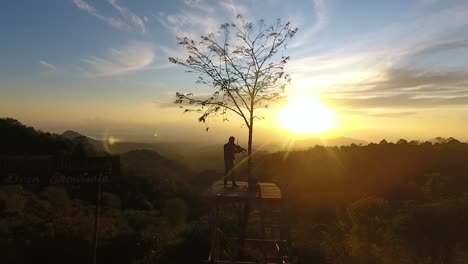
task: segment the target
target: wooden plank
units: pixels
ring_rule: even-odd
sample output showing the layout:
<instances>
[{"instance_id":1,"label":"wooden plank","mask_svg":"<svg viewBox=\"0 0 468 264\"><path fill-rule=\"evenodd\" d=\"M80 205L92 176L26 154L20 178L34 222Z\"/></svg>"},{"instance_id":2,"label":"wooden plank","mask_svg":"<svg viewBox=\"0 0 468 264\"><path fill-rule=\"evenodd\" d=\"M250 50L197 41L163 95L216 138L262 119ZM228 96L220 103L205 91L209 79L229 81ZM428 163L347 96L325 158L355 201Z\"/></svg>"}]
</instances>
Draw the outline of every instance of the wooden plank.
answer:
<instances>
[{"instance_id":1,"label":"wooden plank","mask_svg":"<svg viewBox=\"0 0 468 264\"><path fill-rule=\"evenodd\" d=\"M281 199L282 197L280 188L276 184L272 183L268 183L262 182L257 184L257 188L258 192L253 194L248 192L248 182L237 182L238 187L232 187L232 185L229 181L226 188L224 188L224 181L215 181L212 185L211 189L211 193L215 198L222 199L246 199L250 198L273 199Z\"/></svg>"},{"instance_id":2,"label":"wooden plank","mask_svg":"<svg viewBox=\"0 0 468 264\"><path fill-rule=\"evenodd\" d=\"M261 182L262 183L258 183L259 189L260 194L262 199L280 199L282 198L280 189L277 185L273 183L269 183Z\"/></svg>"}]
</instances>

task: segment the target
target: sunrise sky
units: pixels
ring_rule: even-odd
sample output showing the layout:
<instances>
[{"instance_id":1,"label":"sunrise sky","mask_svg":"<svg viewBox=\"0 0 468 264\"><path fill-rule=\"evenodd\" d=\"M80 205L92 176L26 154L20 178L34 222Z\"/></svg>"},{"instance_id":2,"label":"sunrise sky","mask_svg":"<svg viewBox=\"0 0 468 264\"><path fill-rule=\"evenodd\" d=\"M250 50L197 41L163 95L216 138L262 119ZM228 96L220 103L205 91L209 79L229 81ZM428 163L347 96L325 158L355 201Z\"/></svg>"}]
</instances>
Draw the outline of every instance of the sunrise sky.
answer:
<instances>
[{"instance_id":1,"label":"sunrise sky","mask_svg":"<svg viewBox=\"0 0 468 264\"><path fill-rule=\"evenodd\" d=\"M333 128L327 132L317 135L326 137L345 136L371 141L387 138L392 140L402 138L426 140L438 136L453 136L462 140L468 140L468 2L444 0L385 1L311 0L292 1L272 0L257 1L201 0L170 1L142 0L52 0L30 1L3 1L0 13L0 117L14 117L26 124L51 132L63 132L69 128L94 137L111 134L123 140L172 140L241 134L241 121L233 120L227 125L215 120L210 123L211 130L205 133L203 125L196 122L196 116L182 113L172 102L175 91L205 93L209 89L195 84L196 76L185 73L183 69L169 63L168 56L184 57L183 50L176 45L176 36L198 37L202 34L215 31L221 23L233 21L238 12L252 19L265 18L268 23L278 17L299 27L299 31L289 44L286 53L292 59L285 70L292 75L292 82L288 89L288 96L316 98L337 116ZM258 123L257 135L261 137L280 137L287 134L281 126L280 109L286 105L283 101L267 112L265 120ZM303 122L314 122L314 115L306 115Z\"/></svg>"}]
</instances>

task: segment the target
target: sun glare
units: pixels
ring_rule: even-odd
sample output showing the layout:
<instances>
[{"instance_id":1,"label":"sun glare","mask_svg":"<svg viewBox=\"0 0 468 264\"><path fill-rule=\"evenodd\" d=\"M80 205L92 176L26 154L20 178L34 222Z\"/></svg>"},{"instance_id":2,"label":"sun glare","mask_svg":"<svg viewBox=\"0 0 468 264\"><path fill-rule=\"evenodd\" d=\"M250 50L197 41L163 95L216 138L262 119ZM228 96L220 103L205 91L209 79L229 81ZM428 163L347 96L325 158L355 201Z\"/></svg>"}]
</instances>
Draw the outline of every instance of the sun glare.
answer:
<instances>
[{"instance_id":1,"label":"sun glare","mask_svg":"<svg viewBox=\"0 0 468 264\"><path fill-rule=\"evenodd\" d=\"M336 113L322 104L317 97L311 96L302 96L298 97L295 97L291 99L286 107L280 110L279 117L279 123L282 128L286 129L292 133L297 135L304 134L317 134L324 133L332 129L336 126Z\"/></svg>"}]
</instances>

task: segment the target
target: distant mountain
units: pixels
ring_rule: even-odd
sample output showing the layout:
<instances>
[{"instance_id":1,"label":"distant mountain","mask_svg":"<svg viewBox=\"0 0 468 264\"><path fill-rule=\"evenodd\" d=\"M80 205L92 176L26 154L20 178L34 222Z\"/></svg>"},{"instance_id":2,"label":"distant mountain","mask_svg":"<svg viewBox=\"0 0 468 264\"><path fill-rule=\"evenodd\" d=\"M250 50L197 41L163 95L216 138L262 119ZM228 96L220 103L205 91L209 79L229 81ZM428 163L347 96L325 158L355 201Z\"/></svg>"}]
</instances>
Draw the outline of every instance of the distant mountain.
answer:
<instances>
[{"instance_id":1,"label":"distant mountain","mask_svg":"<svg viewBox=\"0 0 468 264\"><path fill-rule=\"evenodd\" d=\"M361 140L347 137L327 138L326 139L320 138L311 137L311 138L300 139L292 141L284 146L278 149L284 149L287 145L290 150L293 149L306 149L317 145L326 146L344 146L353 144L360 145L367 145L368 142Z\"/></svg>"},{"instance_id":2,"label":"distant mountain","mask_svg":"<svg viewBox=\"0 0 468 264\"><path fill-rule=\"evenodd\" d=\"M84 136L79 133L71 130L68 130L66 131L65 132L61 134L61 136L70 140L73 140L79 137L80 137Z\"/></svg>"},{"instance_id":3,"label":"distant mountain","mask_svg":"<svg viewBox=\"0 0 468 264\"><path fill-rule=\"evenodd\" d=\"M329 146L342 146L354 144L359 145L367 145L370 143L368 142L363 140L346 137L337 137L339 138L330 139L328 142Z\"/></svg>"},{"instance_id":4,"label":"distant mountain","mask_svg":"<svg viewBox=\"0 0 468 264\"><path fill-rule=\"evenodd\" d=\"M105 153L109 152L106 148L103 141L96 140L89 137L83 135L77 132L71 130L67 130L67 131L61 134L60 136L69 140L75 143L76 144L80 145L85 149L87 153L93 155Z\"/></svg>"},{"instance_id":5,"label":"distant mountain","mask_svg":"<svg viewBox=\"0 0 468 264\"><path fill-rule=\"evenodd\" d=\"M460 141L452 137L447 138L441 137L437 137L429 140L427 141L430 142L434 144L438 144L451 143L460 143Z\"/></svg>"}]
</instances>

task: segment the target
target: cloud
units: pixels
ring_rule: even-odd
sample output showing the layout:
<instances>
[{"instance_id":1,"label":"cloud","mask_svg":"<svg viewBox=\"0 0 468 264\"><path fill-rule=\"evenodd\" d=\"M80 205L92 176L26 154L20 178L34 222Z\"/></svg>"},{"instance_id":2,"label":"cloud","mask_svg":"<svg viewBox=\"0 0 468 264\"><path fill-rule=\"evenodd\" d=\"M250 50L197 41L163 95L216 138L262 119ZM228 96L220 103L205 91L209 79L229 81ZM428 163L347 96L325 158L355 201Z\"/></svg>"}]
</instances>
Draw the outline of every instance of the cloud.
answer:
<instances>
[{"instance_id":1,"label":"cloud","mask_svg":"<svg viewBox=\"0 0 468 264\"><path fill-rule=\"evenodd\" d=\"M175 14L162 14L158 17L158 21L168 30L175 36L186 36L191 38L196 39L202 34L206 34L214 32L218 29L221 24L215 17L204 14L198 13L194 13L187 11L182 11Z\"/></svg>"},{"instance_id":2,"label":"cloud","mask_svg":"<svg viewBox=\"0 0 468 264\"><path fill-rule=\"evenodd\" d=\"M299 32L295 39L290 46L292 48L296 48L303 45L315 34L321 31L328 24L329 20L328 8L327 5L326 0L313 0L313 4L316 18L314 24L310 25L299 25L299 29L305 28L305 30Z\"/></svg>"},{"instance_id":3,"label":"cloud","mask_svg":"<svg viewBox=\"0 0 468 264\"><path fill-rule=\"evenodd\" d=\"M392 53L398 56L407 56L407 53L413 53L428 46L448 40L454 39L454 36L460 36L460 31L463 31L468 25L468 21L467 17L468 11L468 6L465 4L451 6L447 8L441 8L431 12L425 9L416 9L416 11L407 14L401 19L380 30L361 36L359 40L354 40L350 47L355 51L361 48L378 50L383 49L391 50L395 47Z\"/></svg>"},{"instance_id":4,"label":"cloud","mask_svg":"<svg viewBox=\"0 0 468 264\"><path fill-rule=\"evenodd\" d=\"M348 109L348 110L342 112L341 114L346 115L354 115L363 116L376 117L381 118L379 117L390 118L398 118L412 116L416 115L418 113L415 111L394 111L390 110L380 111L359 110L352 110Z\"/></svg>"},{"instance_id":5,"label":"cloud","mask_svg":"<svg viewBox=\"0 0 468 264\"><path fill-rule=\"evenodd\" d=\"M185 0L184 3L186 6L191 8L195 10L197 9L202 11L206 13L214 13L215 11L212 5L208 4L206 0Z\"/></svg>"},{"instance_id":6,"label":"cloud","mask_svg":"<svg viewBox=\"0 0 468 264\"><path fill-rule=\"evenodd\" d=\"M121 14L123 18L130 22L133 26L137 28L143 33L147 33L147 31L143 19L134 13L129 9L125 7L124 7L117 2L117 0L108 0L109 3Z\"/></svg>"},{"instance_id":7,"label":"cloud","mask_svg":"<svg viewBox=\"0 0 468 264\"><path fill-rule=\"evenodd\" d=\"M43 60L39 60L40 65L46 70L46 72L52 73L50 72L55 72L57 71L57 67L54 65Z\"/></svg>"},{"instance_id":8,"label":"cloud","mask_svg":"<svg viewBox=\"0 0 468 264\"><path fill-rule=\"evenodd\" d=\"M130 26L124 21L121 19L103 15L98 12L95 8L87 3L83 0L73 0L74 4L80 9L90 14L103 21L109 25L113 27L123 31L127 31L130 30Z\"/></svg>"},{"instance_id":9,"label":"cloud","mask_svg":"<svg viewBox=\"0 0 468 264\"><path fill-rule=\"evenodd\" d=\"M421 71L409 69L401 69L393 68L387 70L385 73L386 78L384 80L366 83L365 86L372 86L371 91L386 91L390 90L395 91L412 91L412 89L416 89L420 92L422 87L433 87L432 91L448 91L451 89L444 89L458 86L460 84L468 84L468 77L465 72L435 72ZM425 91L431 91L430 89Z\"/></svg>"},{"instance_id":10,"label":"cloud","mask_svg":"<svg viewBox=\"0 0 468 264\"><path fill-rule=\"evenodd\" d=\"M286 70L292 73L292 89L298 88L324 92L334 96L365 96L370 97L403 93L415 95L420 94L435 96L465 96L468 92L462 92L468 85L468 62L467 58L468 50L468 39L461 33L466 31L468 20L463 14L468 14L468 5L454 5L447 8L434 9L430 11L412 11L407 14L403 14L400 20L375 32L358 34L335 48L330 49L325 47L326 51L316 55L309 49L300 49L292 50L292 59Z\"/></svg>"},{"instance_id":11,"label":"cloud","mask_svg":"<svg viewBox=\"0 0 468 264\"><path fill-rule=\"evenodd\" d=\"M223 0L218 3L233 17L235 17L240 14L245 15L243 16L248 17L248 11L246 7L237 2L235 4L233 0Z\"/></svg>"},{"instance_id":12,"label":"cloud","mask_svg":"<svg viewBox=\"0 0 468 264\"><path fill-rule=\"evenodd\" d=\"M74 4L80 9L89 13L96 13L96 9L84 1L82 0L73 0Z\"/></svg>"},{"instance_id":13,"label":"cloud","mask_svg":"<svg viewBox=\"0 0 468 264\"><path fill-rule=\"evenodd\" d=\"M421 109L425 109L443 107L453 107L468 106L468 76L463 72L433 72L424 70L397 68L390 68L382 73L382 76L376 77L379 80L371 80L353 84L344 91L335 91L331 90L323 92L322 97L327 103L341 109L368 109L365 111L370 111L374 109L386 110L391 109L405 109L409 112L421 111ZM385 117L385 115L372 115L375 116ZM391 117L395 117L392 113Z\"/></svg>"},{"instance_id":14,"label":"cloud","mask_svg":"<svg viewBox=\"0 0 468 264\"><path fill-rule=\"evenodd\" d=\"M407 56L406 60L410 62L414 61L423 57L431 56L436 54L448 52L461 52L468 51L468 39L464 38L465 39L460 39L454 38L456 39L444 39L440 41L435 40L433 41L420 43L419 45L413 46L407 49L409 50L403 53Z\"/></svg>"},{"instance_id":15,"label":"cloud","mask_svg":"<svg viewBox=\"0 0 468 264\"><path fill-rule=\"evenodd\" d=\"M411 111L405 111L401 112L393 112L375 113L370 113L367 115L374 117L381 117L394 118L398 118L403 117L412 116L417 114L417 112Z\"/></svg>"},{"instance_id":16,"label":"cloud","mask_svg":"<svg viewBox=\"0 0 468 264\"><path fill-rule=\"evenodd\" d=\"M235 2L231 0L220 0L213 3L202 0L184 0L184 6L178 12L167 14L162 12L155 18L170 32L176 36L186 36L193 39L197 39L201 35L216 32L219 28L221 24L228 22L233 21L238 14L243 14L245 17L250 18L246 6L239 2Z\"/></svg>"},{"instance_id":17,"label":"cloud","mask_svg":"<svg viewBox=\"0 0 468 264\"><path fill-rule=\"evenodd\" d=\"M374 113L373 116L392 117L410 115L419 111L423 108L459 106L467 103L468 93L466 89L468 85L468 63L466 59L468 39L460 34L468 25L468 6L455 4L435 9L416 4L413 9L409 9L396 20L390 24L373 32L358 31L335 48L329 45L322 46L319 38L314 44L322 52L318 54L311 53L311 47L291 50L292 60L285 70L293 75L293 86L320 91L332 105L350 109L365 109L382 110L386 108L397 107L399 111L390 113L385 111ZM160 14L157 19L174 35L191 37L195 39L202 33L215 32L219 24L240 10L246 10L246 2L225 0L209 6L205 0L186 0L184 8L178 12L170 14ZM315 20L309 22L307 27L303 26L288 47L299 47L313 36L324 29L330 22L329 2L325 0L310 0L315 14ZM294 24L306 21L302 15L292 16ZM458 60L463 60L467 63L459 62L455 63L450 56Z\"/></svg>"},{"instance_id":18,"label":"cloud","mask_svg":"<svg viewBox=\"0 0 468 264\"><path fill-rule=\"evenodd\" d=\"M468 95L460 96L420 96L404 93L399 94L365 97L326 97L322 99L328 103L342 109L395 109L400 108L418 110L430 108L460 106L468 106Z\"/></svg>"},{"instance_id":19,"label":"cloud","mask_svg":"<svg viewBox=\"0 0 468 264\"><path fill-rule=\"evenodd\" d=\"M139 30L143 34L147 33L144 21L138 16L127 8L121 5L115 0L108 0L108 3L115 9L119 12L121 18L117 17L107 16L102 14L94 7L89 4L83 0L73 0L76 7L86 12L103 21L109 25L120 30L125 31L129 31L135 28Z\"/></svg>"},{"instance_id":20,"label":"cloud","mask_svg":"<svg viewBox=\"0 0 468 264\"><path fill-rule=\"evenodd\" d=\"M107 56L103 58L93 56L81 60L85 65L85 71L87 76L92 77L109 76L123 74L135 71L142 69L151 64L154 60L155 55L151 44L143 42L134 42L122 48L111 48L107 50Z\"/></svg>"}]
</instances>

